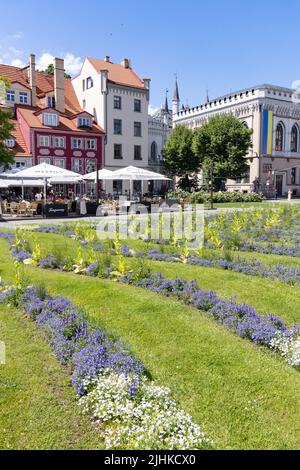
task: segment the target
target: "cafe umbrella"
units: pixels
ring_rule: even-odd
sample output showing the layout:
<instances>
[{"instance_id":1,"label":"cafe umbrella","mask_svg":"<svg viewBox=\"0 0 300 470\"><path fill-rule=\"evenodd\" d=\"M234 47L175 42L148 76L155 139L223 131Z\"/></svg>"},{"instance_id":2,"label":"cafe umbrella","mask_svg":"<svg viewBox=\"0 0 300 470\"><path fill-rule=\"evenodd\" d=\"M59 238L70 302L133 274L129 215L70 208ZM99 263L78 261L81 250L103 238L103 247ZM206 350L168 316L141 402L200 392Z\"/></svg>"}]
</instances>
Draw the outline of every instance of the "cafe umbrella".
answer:
<instances>
[{"instance_id":1,"label":"cafe umbrella","mask_svg":"<svg viewBox=\"0 0 300 470\"><path fill-rule=\"evenodd\" d=\"M142 168L133 166L129 166L112 172L110 176L109 174L105 179L110 180L128 180L130 183L130 196L132 196L133 190L133 181L169 181L169 178L161 174Z\"/></svg>"},{"instance_id":2,"label":"cafe umbrella","mask_svg":"<svg viewBox=\"0 0 300 470\"><path fill-rule=\"evenodd\" d=\"M59 181L65 184L74 184L74 179L80 180L83 176L72 171L67 170L63 168L52 165L46 163L42 163L35 166L27 168L18 172L17 174L11 175L12 178L20 180L32 179L42 179L44 184L44 188L45 200L46 202L47 188L47 184L52 182ZM7 175L7 179L11 178Z\"/></svg>"}]
</instances>

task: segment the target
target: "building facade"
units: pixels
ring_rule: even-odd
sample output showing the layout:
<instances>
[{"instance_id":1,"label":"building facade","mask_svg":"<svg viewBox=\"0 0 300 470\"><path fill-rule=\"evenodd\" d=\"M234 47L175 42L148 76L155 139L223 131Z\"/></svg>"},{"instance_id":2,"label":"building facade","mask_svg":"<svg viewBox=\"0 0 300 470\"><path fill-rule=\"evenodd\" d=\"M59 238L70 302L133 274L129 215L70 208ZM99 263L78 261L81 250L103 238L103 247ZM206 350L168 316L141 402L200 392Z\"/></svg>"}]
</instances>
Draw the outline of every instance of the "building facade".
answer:
<instances>
[{"instance_id":1,"label":"building facade","mask_svg":"<svg viewBox=\"0 0 300 470\"><path fill-rule=\"evenodd\" d=\"M249 173L236 181L228 180L226 186L229 191L262 191L268 194L286 195L291 190L295 195L300 193L300 106L295 90L266 84L232 93L213 100L208 99L206 103L193 108L187 107L180 109L180 103L177 82L173 100L173 126L184 125L193 129L201 126L210 118L216 115L230 113L237 117L244 125L253 130L253 145L246 157L249 163Z\"/></svg>"},{"instance_id":2,"label":"building facade","mask_svg":"<svg viewBox=\"0 0 300 470\"><path fill-rule=\"evenodd\" d=\"M131 165L142 167L148 167L148 113L150 86L150 79L140 79L130 66L129 60L123 59L120 64L113 63L107 55L103 61L89 57L85 59L81 72L72 82L78 100L82 108L92 114L100 126L104 129L106 134L105 143L105 158L102 165L107 169L114 170ZM106 191L110 193L115 192L121 193L129 190L129 182L115 181L107 181L105 185ZM147 192L147 187L138 188L139 182L135 182L135 191Z\"/></svg>"},{"instance_id":3,"label":"building facade","mask_svg":"<svg viewBox=\"0 0 300 470\"><path fill-rule=\"evenodd\" d=\"M93 171L97 166L101 167L103 162L104 132L94 120L93 116L80 107L70 79L64 77L64 61L60 59L54 59L54 75L36 71L35 66L35 57L32 53L28 67L20 68L0 64L0 76L6 79L9 83L9 87L0 101L1 109L11 110L14 129L11 134L11 138L7 140L7 146L13 150L15 157L14 167L29 167L44 162L83 174Z\"/></svg>"},{"instance_id":4,"label":"building facade","mask_svg":"<svg viewBox=\"0 0 300 470\"><path fill-rule=\"evenodd\" d=\"M163 149L172 131L172 111L169 109L167 97L165 103L154 115L149 115L148 126L148 165L151 170L158 173L163 173ZM159 182L159 181L152 184L151 190L164 193L168 185L164 182Z\"/></svg>"}]
</instances>

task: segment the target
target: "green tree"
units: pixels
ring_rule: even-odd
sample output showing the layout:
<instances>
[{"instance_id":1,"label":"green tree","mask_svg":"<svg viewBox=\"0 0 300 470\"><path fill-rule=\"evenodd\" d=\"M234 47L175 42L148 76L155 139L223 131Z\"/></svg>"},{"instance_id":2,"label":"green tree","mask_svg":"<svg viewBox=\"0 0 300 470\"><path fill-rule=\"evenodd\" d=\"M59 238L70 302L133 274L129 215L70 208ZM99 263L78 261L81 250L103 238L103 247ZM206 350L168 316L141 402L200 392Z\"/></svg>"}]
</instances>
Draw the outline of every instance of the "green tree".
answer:
<instances>
[{"instance_id":1,"label":"green tree","mask_svg":"<svg viewBox=\"0 0 300 470\"><path fill-rule=\"evenodd\" d=\"M211 181L211 185L217 190L221 188L222 180L231 179L236 179L244 176L248 170L248 166L246 156L248 151L252 146L252 139L251 141L252 130L249 129L235 117L231 114L227 115L220 115L212 118L205 124L201 127L195 130L193 138L193 143L192 147L195 154L199 160L205 181Z\"/></svg>"},{"instance_id":2,"label":"green tree","mask_svg":"<svg viewBox=\"0 0 300 470\"><path fill-rule=\"evenodd\" d=\"M6 112L0 109L0 167L6 168L11 163L13 163L14 155L13 151L8 148L5 144L5 140L10 138L11 134L10 134L14 127L11 121L11 112ZM0 100L4 98L5 100L5 95L7 90L10 86L10 82L5 78L0 77Z\"/></svg>"},{"instance_id":3,"label":"green tree","mask_svg":"<svg viewBox=\"0 0 300 470\"><path fill-rule=\"evenodd\" d=\"M193 151L192 145L193 143L193 131L185 126L177 126L172 133L163 150L164 160L164 167L167 173L171 176L177 176L181 177L180 187L189 191L194 184L195 178L195 174L199 172L199 158Z\"/></svg>"},{"instance_id":4,"label":"green tree","mask_svg":"<svg viewBox=\"0 0 300 470\"><path fill-rule=\"evenodd\" d=\"M5 140L10 138L11 132L14 128L14 127L11 121L11 112L6 112L0 109L0 167L7 168L9 164L13 163L14 159L14 152L5 145Z\"/></svg>"},{"instance_id":5,"label":"green tree","mask_svg":"<svg viewBox=\"0 0 300 470\"><path fill-rule=\"evenodd\" d=\"M54 66L53 64L49 64L47 68L42 72L44 72L48 74L54 75ZM71 78L71 76L69 74L65 73L65 78Z\"/></svg>"}]
</instances>

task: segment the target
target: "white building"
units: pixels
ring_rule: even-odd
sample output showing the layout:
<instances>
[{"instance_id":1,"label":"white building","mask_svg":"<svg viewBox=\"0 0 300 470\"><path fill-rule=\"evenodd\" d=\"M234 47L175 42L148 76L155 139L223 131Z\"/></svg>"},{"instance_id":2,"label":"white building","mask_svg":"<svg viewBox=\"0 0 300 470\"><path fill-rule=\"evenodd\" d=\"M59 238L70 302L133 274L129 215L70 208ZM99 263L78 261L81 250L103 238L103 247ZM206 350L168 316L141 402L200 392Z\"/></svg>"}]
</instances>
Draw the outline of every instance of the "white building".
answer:
<instances>
[{"instance_id":1,"label":"white building","mask_svg":"<svg viewBox=\"0 0 300 470\"><path fill-rule=\"evenodd\" d=\"M163 173L163 149L172 131L172 111L169 109L167 97L166 96L165 104L157 111L153 115L149 115L148 126L149 146L148 150L149 158L148 163L151 170L159 173ZM160 182L154 183L154 188L163 189L165 185Z\"/></svg>"},{"instance_id":2,"label":"white building","mask_svg":"<svg viewBox=\"0 0 300 470\"><path fill-rule=\"evenodd\" d=\"M176 84L173 102L173 126L185 125L193 129L200 126L213 116L225 113L232 113L246 125L253 130L253 147L247 156L249 163L249 174L240 180L227 182L227 188L232 191L244 191L261 190L270 193L276 189L278 195L284 195L290 190L295 194L300 193L300 105L294 90L266 84L231 93L213 100L209 100L204 104L191 108L180 109L180 103L177 84Z\"/></svg>"},{"instance_id":3,"label":"white building","mask_svg":"<svg viewBox=\"0 0 300 470\"><path fill-rule=\"evenodd\" d=\"M150 79L140 79L132 69L128 60L124 58L120 64L111 63L109 56L102 60L86 57L80 74L72 80L73 86L80 104L84 109L93 115L98 123L106 132L105 158L104 165L106 169L114 170L131 165L142 167L148 167L148 111L150 87ZM120 181L106 182L106 192L118 192L120 193L129 190L129 183ZM135 190L146 192L147 187L139 188L139 182L135 182Z\"/></svg>"}]
</instances>

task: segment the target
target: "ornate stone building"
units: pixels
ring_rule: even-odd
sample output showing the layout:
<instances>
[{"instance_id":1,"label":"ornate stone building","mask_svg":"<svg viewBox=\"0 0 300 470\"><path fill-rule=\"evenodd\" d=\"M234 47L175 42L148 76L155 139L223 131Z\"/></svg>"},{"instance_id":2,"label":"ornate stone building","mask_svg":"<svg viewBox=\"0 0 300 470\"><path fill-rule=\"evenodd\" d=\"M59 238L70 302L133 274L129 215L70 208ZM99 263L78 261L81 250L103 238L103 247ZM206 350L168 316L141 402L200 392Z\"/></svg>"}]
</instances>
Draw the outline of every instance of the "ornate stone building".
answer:
<instances>
[{"instance_id":1,"label":"ornate stone building","mask_svg":"<svg viewBox=\"0 0 300 470\"><path fill-rule=\"evenodd\" d=\"M235 191L261 191L272 194L276 191L279 196L284 195L290 190L295 194L300 194L300 103L295 90L266 84L231 93L213 100L207 99L206 103L192 108L186 107L180 110L180 105L177 82L176 82L173 104L173 126L185 125L191 128L198 128L210 118L219 114L230 113L234 115L253 131L253 146L246 157L249 163L249 173L239 180L233 181L229 180L226 185L228 190Z\"/></svg>"}]
</instances>

